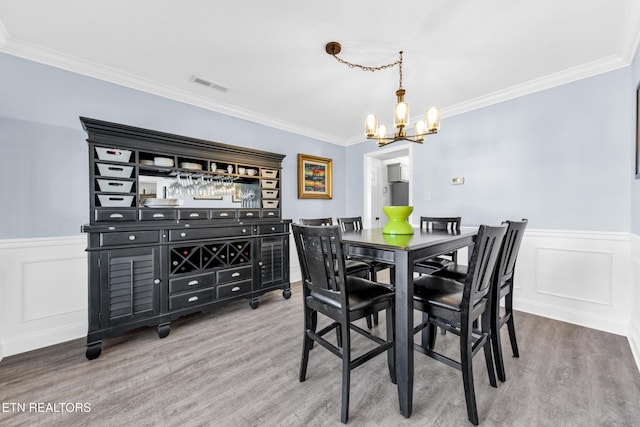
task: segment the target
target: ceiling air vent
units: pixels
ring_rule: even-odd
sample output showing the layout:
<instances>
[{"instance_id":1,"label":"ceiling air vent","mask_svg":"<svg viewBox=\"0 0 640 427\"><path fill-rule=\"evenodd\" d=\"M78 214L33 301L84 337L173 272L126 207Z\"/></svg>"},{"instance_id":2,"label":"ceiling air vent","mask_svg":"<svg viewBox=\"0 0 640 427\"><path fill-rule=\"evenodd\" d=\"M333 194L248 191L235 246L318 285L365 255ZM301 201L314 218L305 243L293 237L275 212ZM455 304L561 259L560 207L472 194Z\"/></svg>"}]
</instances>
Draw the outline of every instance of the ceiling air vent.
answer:
<instances>
[{"instance_id":1,"label":"ceiling air vent","mask_svg":"<svg viewBox=\"0 0 640 427\"><path fill-rule=\"evenodd\" d=\"M191 81L197 84L201 85L223 92L227 92L229 89L226 87L219 84L215 83L194 75L194 76L191 77Z\"/></svg>"}]
</instances>

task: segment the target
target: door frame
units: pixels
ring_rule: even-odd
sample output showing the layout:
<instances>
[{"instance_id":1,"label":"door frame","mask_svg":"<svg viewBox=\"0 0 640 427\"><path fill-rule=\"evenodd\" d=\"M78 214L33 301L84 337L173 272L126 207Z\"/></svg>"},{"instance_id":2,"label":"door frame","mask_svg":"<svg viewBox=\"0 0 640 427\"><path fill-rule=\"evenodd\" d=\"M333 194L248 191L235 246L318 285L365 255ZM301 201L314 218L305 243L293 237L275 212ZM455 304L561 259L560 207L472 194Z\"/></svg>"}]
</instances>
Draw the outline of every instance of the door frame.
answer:
<instances>
[{"instance_id":1,"label":"door frame","mask_svg":"<svg viewBox=\"0 0 640 427\"><path fill-rule=\"evenodd\" d=\"M363 170L364 174L363 178L364 186L363 197L364 214L363 221L365 227L371 227L375 226L374 218L375 218L374 208L372 205L372 193L375 191L381 191L381 176L377 177L377 182L374 183L372 179L372 159L383 161L399 158L408 158L410 171L409 180L409 205L413 205L413 153L414 144L403 144L395 146L383 148L367 153L363 154ZM411 216L409 221L411 222Z\"/></svg>"}]
</instances>

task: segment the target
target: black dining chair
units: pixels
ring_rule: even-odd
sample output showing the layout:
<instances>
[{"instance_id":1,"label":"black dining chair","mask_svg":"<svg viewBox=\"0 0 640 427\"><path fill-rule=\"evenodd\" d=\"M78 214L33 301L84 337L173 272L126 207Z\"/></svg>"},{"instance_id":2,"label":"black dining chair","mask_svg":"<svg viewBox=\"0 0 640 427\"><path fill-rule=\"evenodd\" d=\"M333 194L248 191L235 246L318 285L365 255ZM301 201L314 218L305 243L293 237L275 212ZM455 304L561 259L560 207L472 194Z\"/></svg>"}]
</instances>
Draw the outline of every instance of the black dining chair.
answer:
<instances>
[{"instance_id":1,"label":"black dining chair","mask_svg":"<svg viewBox=\"0 0 640 427\"><path fill-rule=\"evenodd\" d=\"M347 424L349 406L350 371L378 355L387 352L388 367L391 380L395 385L394 324L394 293L392 289L364 278L347 275L340 230L338 226L307 226L292 224L293 234L302 271L303 285L304 331L303 348L299 376L300 382L305 382L309 355L315 341L342 359L342 388L341 421ZM381 338L357 326L353 322L376 313L381 310L386 310L386 339ZM351 330L375 342L376 346L354 358L351 353ZM335 329L341 334L341 345L337 346L323 336ZM330 324L319 331L317 330L318 314L324 315L332 320Z\"/></svg>"},{"instance_id":2,"label":"black dining chair","mask_svg":"<svg viewBox=\"0 0 640 427\"><path fill-rule=\"evenodd\" d=\"M502 382L506 381L506 376L500 334L500 329L507 324L512 351L514 357L519 357L513 314L513 292L515 267L520 247L528 221L526 218L519 221L506 221L502 223L508 226L494 273L493 279L491 303L491 337L497 377ZM459 280L467 274L467 267L462 265L450 265L432 274ZM501 316L500 302L504 297L504 314Z\"/></svg>"},{"instance_id":3,"label":"black dining chair","mask_svg":"<svg viewBox=\"0 0 640 427\"><path fill-rule=\"evenodd\" d=\"M390 282L393 287L395 276L395 268L393 264L390 264L372 260L365 261L369 266L369 279L375 282L377 281L377 273L382 270L386 269L390 269ZM342 231L344 232L362 230L363 228L362 218L360 216L356 217L340 217L337 219ZM378 325L379 321L377 313L374 314L372 319L367 318L367 324L370 329L372 324Z\"/></svg>"},{"instance_id":4,"label":"black dining chair","mask_svg":"<svg viewBox=\"0 0 640 427\"><path fill-rule=\"evenodd\" d=\"M462 281L431 275L420 276L414 280L414 309L423 312L422 323L414 329L415 333L422 331L422 343L414 345L416 350L462 372L463 382L468 418L472 424L478 425L478 419L473 374L473 357L480 349L484 349L485 361L491 386L497 387L492 356L490 333L492 276L498 257L507 226L489 226L481 225L477 234L467 273ZM460 350L460 362L435 351L436 326L459 336ZM474 328L474 322L480 326L479 330Z\"/></svg>"},{"instance_id":5,"label":"black dining chair","mask_svg":"<svg viewBox=\"0 0 640 427\"><path fill-rule=\"evenodd\" d=\"M362 218L359 216L357 217L339 217L337 220L343 232L362 230L363 228ZM377 273L382 270L389 269L393 270L394 265L386 263L372 260L370 261L365 261L369 266L369 278L373 281L377 281ZM393 271L391 271L390 278L391 284L393 284L394 278Z\"/></svg>"},{"instance_id":6,"label":"black dining chair","mask_svg":"<svg viewBox=\"0 0 640 427\"><path fill-rule=\"evenodd\" d=\"M420 227L421 231L446 231L452 233L460 233L461 217L432 217L420 216ZM422 274L430 274L451 264L457 264L457 251L453 251L430 259L419 261L414 264L414 272Z\"/></svg>"},{"instance_id":7,"label":"black dining chair","mask_svg":"<svg viewBox=\"0 0 640 427\"><path fill-rule=\"evenodd\" d=\"M366 278L370 278L369 274L370 268L369 264L365 262L357 260L347 258L346 263L346 270L348 275ZM328 226L333 225L332 218L300 218L300 224L304 225L317 226Z\"/></svg>"}]
</instances>

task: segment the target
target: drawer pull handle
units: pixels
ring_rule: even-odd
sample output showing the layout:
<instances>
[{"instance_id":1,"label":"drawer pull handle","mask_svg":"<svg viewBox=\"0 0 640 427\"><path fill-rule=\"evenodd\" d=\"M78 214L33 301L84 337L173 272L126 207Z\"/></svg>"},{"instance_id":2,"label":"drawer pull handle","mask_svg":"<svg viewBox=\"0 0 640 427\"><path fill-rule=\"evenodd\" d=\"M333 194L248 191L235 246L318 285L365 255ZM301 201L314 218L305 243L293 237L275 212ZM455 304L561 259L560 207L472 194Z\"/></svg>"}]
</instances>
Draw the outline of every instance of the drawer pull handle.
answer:
<instances>
[{"instance_id":1,"label":"drawer pull handle","mask_svg":"<svg viewBox=\"0 0 640 427\"><path fill-rule=\"evenodd\" d=\"M224 212L222 213L220 213L219 216L222 217L228 217L229 215L228 213Z\"/></svg>"},{"instance_id":2,"label":"drawer pull handle","mask_svg":"<svg viewBox=\"0 0 640 427\"><path fill-rule=\"evenodd\" d=\"M130 235L129 234L128 239L132 241L136 239L136 236L134 235Z\"/></svg>"},{"instance_id":3,"label":"drawer pull handle","mask_svg":"<svg viewBox=\"0 0 640 427\"><path fill-rule=\"evenodd\" d=\"M240 273L239 272L235 272L233 273L232 273L231 277L236 278L234 277L239 277L240 275Z\"/></svg>"},{"instance_id":4,"label":"drawer pull handle","mask_svg":"<svg viewBox=\"0 0 640 427\"><path fill-rule=\"evenodd\" d=\"M276 214L274 212L270 212L266 215L270 216L274 216Z\"/></svg>"},{"instance_id":5,"label":"drawer pull handle","mask_svg":"<svg viewBox=\"0 0 640 427\"><path fill-rule=\"evenodd\" d=\"M271 231L276 231L276 227L272 226L274 227L271 227Z\"/></svg>"},{"instance_id":6,"label":"drawer pull handle","mask_svg":"<svg viewBox=\"0 0 640 427\"><path fill-rule=\"evenodd\" d=\"M242 229L242 233L246 233L248 231L246 229Z\"/></svg>"},{"instance_id":7,"label":"drawer pull handle","mask_svg":"<svg viewBox=\"0 0 640 427\"><path fill-rule=\"evenodd\" d=\"M250 217L254 216L253 212L250 212L246 213L247 218L248 217Z\"/></svg>"},{"instance_id":8,"label":"drawer pull handle","mask_svg":"<svg viewBox=\"0 0 640 427\"><path fill-rule=\"evenodd\" d=\"M198 217L201 216L197 213L191 213L190 212L189 217Z\"/></svg>"},{"instance_id":9,"label":"drawer pull handle","mask_svg":"<svg viewBox=\"0 0 640 427\"><path fill-rule=\"evenodd\" d=\"M160 284L161 280L160 282L160 279L155 279L154 282L154 284Z\"/></svg>"},{"instance_id":10,"label":"drawer pull handle","mask_svg":"<svg viewBox=\"0 0 640 427\"><path fill-rule=\"evenodd\" d=\"M121 167L117 167L111 166L107 168L109 169L107 170L118 171L123 172L124 170L125 169Z\"/></svg>"},{"instance_id":11,"label":"drawer pull handle","mask_svg":"<svg viewBox=\"0 0 640 427\"><path fill-rule=\"evenodd\" d=\"M241 288L237 286L233 287L231 290L232 292L236 292L240 290Z\"/></svg>"},{"instance_id":12,"label":"drawer pull handle","mask_svg":"<svg viewBox=\"0 0 640 427\"><path fill-rule=\"evenodd\" d=\"M189 298L188 301L189 302L193 302L198 301L199 298L197 296L193 296Z\"/></svg>"},{"instance_id":13,"label":"drawer pull handle","mask_svg":"<svg viewBox=\"0 0 640 427\"><path fill-rule=\"evenodd\" d=\"M160 213L154 213L153 216L155 218L164 218L164 214Z\"/></svg>"},{"instance_id":14,"label":"drawer pull handle","mask_svg":"<svg viewBox=\"0 0 640 427\"><path fill-rule=\"evenodd\" d=\"M123 183L115 182L109 182L108 185L110 186L114 186L121 187L125 185Z\"/></svg>"},{"instance_id":15,"label":"drawer pull handle","mask_svg":"<svg viewBox=\"0 0 640 427\"><path fill-rule=\"evenodd\" d=\"M189 282L188 281L188 286L193 286L198 284L200 282L197 280L193 280Z\"/></svg>"},{"instance_id":16,"label":"drawer pull handle","mask_svg":"<svg viewBox=\"0 0 640 427\"><path fill-rule=\"evenodd\" d=\"M110 218L123 218L123 215L120 213L114 213L110 215Z\"/></svg>"},{"instance_id":17,"label":"drawer pull handle","mask_svg":"<svg viewBox=\"0 0 640 427\"><path fill-rule=\"evenodd\" d=\"M186 233L185 232L181 232L180 235L180 237L186 237Z\"/></svg>"}]
</instances>

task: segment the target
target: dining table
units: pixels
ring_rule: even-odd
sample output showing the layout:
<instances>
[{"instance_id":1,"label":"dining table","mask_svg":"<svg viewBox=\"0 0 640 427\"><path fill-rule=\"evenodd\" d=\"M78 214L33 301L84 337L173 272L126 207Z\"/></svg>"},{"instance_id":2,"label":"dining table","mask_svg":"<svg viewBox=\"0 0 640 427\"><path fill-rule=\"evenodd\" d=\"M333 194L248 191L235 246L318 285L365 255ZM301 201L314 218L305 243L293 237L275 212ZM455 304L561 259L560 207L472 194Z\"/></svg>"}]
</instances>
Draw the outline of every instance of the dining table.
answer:
<instances>
[{"instance_id":1,"label":"dining table","mask_svg":"<svg viewBox=\"0 0 640 427\"><path fill-rule=\"evenodd\" d=\"M350 257L390 264L394 266L395 276L393 281L395 288L395 364L400 413L407 418L411 416L413 403L414 357L413 274L413 266L415 262L430 258L473 245L477 230L449 231L430 231L414 228L413 234L384 234L382 227L343 232L342 239L346 255Z\"/></svg>"}]
</instances>

